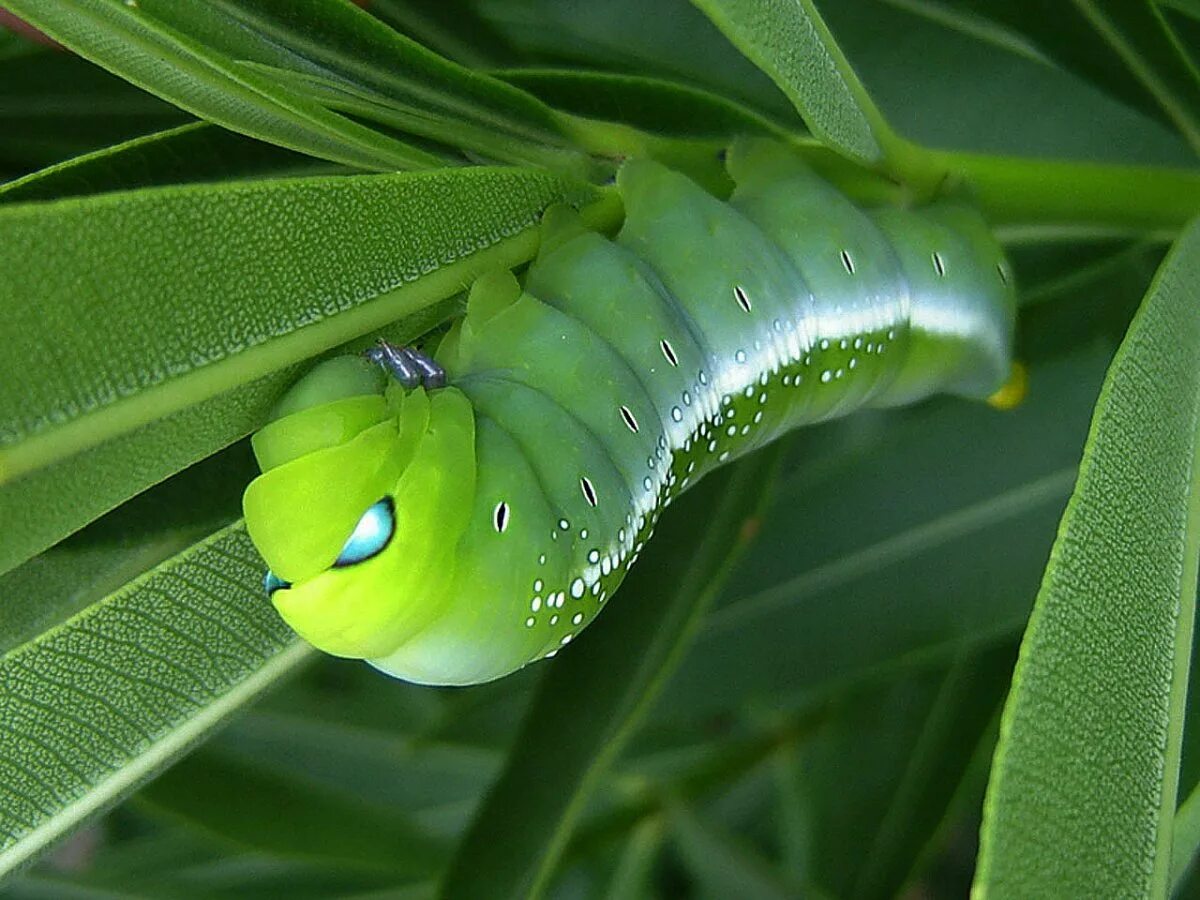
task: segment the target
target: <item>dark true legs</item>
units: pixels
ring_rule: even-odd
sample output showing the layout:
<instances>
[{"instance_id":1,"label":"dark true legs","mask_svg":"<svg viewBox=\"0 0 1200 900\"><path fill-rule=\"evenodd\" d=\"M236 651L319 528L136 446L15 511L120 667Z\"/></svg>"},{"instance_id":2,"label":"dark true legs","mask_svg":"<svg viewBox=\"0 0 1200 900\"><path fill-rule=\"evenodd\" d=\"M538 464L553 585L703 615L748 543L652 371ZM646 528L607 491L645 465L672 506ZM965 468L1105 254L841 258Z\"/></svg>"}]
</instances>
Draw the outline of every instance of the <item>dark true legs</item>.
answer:
<instances>
[{"instance_id":1,"label":"dark true legs","mask_svg":"<svg viewBox=\"0 0 1200 900\"><path fill-rule=\"evenodd\" d=\"M369 360L382 366L394 376L405 388L410 389L423 385L431 389L445 387L447 378L445 370L430 357L412 348L397 346L380 338L377 346L364 351L363 355Z\"/></svg>"}]
</instances>

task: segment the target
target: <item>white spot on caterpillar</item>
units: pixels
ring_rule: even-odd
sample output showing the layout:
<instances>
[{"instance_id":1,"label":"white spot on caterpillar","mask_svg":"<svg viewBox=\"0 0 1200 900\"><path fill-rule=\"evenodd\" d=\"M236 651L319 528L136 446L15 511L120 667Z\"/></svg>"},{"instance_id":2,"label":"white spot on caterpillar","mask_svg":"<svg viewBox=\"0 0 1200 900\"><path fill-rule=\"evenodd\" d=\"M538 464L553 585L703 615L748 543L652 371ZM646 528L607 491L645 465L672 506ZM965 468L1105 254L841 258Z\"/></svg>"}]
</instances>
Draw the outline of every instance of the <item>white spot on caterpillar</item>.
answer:
<instances>
[{"instance_id":1,"label":"white spot on caterpillar","mask_svg":"<svg viewBox=\"0 0 1200 900\"><path fill-rule=\"evenodd\" d=\"M678 359L671 344L665 338L660 341L660 347L664 356L673 367L678 367Z\"/></svg>"},{"instance_id":2,"label":"white spot on caterpillar","mask_svg":"<svg viewBox=\"0 0 1200 900\"><path fill-rule=\"evenodd\" d=\"M506 502L502 501L494 508L493 521L494 527L497 533L502 533L507 529L510 518L510 509Z\"/></svg>"},{"instance_id":3,"label":"white spot on caterpillar","mask_svg":"<svg viewBox=\"0 0 1200 900\"><path fill-rule=\"evenodd\" d=\"M729 459L730 455L730 451L725 451L718 456L718 461L723 463Z\"/></svg>"},{"instance_id":4,"label":"white spot on caterpillar","mask_svg":"<svg viewBox=\"0 0 1200 900\"><path fill-rule=\"evenodd\" d=\"M580 537L582 540L586 540L589 534L588 530L585 528L580 531Z\"/></svg>"},{"instance_id":5,"label":"white spot on caterpillar","mask_svg":"<svg viewBox=\"0 0 1200 900\"><path fill-rule=\"evenodd\" d=\"M591 507L596 507L598 503L597 496L592 482L586 476L580 477L580 486L586 501Z\"/></svg>"},{"instance_id":6,"label":"white spot on caterpillar","mask_svg":"<svg viewBox=\"0 0 1200 900\"><path fill-rule=\"evenodd\" d=\"M746 362L747 356L744 350L740 349L735 352L735 359L739 364L743 364Z\"/></svg>"},{"instance_id":7,"label":"white spot on caterpillar","mask_svg":"<svg viewBox=\"0 0 1200 900\"><path fill-rule=\"evenodd\" d=\"M537 613L541 607L542 603L542 598L539 596L535 596L531 602L531 611Z\"/></svg>"},{"instance_id":8,"label":"white spot on caterpillar","mask_svg":"<svg viewBox=\"0 0 1200 900\"><path fill-rule=\"evenodd\" d=\"M564 519L560 519L558 523L558 528L563 531L567 531L569 528L569 524L568 520Z\"/></svg>"},{"instance_id":9,"label":"white spot on caterpillar","mask_svg":"<svg viewBox=\"0 0 1200 900\"><path fill-rule=\"evenodd\" d=\"M560 641L561 645L565 645L569 643L572 638L572 634L567 634L562 637Z\"/></svg>"},{"instance_id":10,"label":"white spot on caterpillar","mask_svg":"<svg viewBox=\"0 0 1200 900\"><path fill-rule=\"evenodd\" d=\"M551 626L556 625L559 620L559 615L552 615L550 618L549 623Z\"/></svg>"},{"instance_id":11,"label":"white spot on caterpillar","mask_svg":"<svg viewBox=\"0 0 1200 900\"><path fill-rule=\"evenodd\" d=\"M585 584L582 578L576 578L572 583L570 587L570 593L573 598L578 599L583 596L585 589Z\"/></svg>"},{"instance_id":12,"label":"white spot on caterpillar","mask_svg":"<svg viewBox=\"0 0 1200 900\"><path fill-rule=\"evenodd\" d=\"M532 628L535 623L535 619L531 616L525 620L525 626L528 628Z\"/></svg>"},{"instance_id":13,"label":"white spot on caterpillar","mask_svg":"<svg viewBox=\"0 0 1200 900\"><path fill-rule=\"evenodd\" d=\"M739 306L747 313L751 312L751 302L743 288L740 286L734 286L734 297Z\"/></svg>"},{"instance_id":14,"label":"white spot on caterpillar","mask_svg":"<svg viewBox=\"0 0 1200 900\"><path fill-rule=\"evenodd\" d=\"M737 427L734 425L729 425L726 432L728 436L734 436L737 432Z\"/></svg>"},{"instance_id":15,"label":"white spot on caterpillar","mask_svg":"<svg viewBox=\"0 0 1200 900\"><path fill-rule=\"evenodd\" d=\"M946 272L944 260L939 252L935 251L931 255L933 266L938 276L943 277L945 276Z\"/></svg>"},{"instance_id":16,"label":"white spot on caterpillar","mask_svg":"<svg viewBox=\"0 0 1200 900\"><path fill-rule=\"evenodd\" d=\"M848 274L854 274L855 268L853 260L850 254L847 250L844 249L840 251L840 257L843 265Z\"/></svg>"},{"instance_id":17,"label":"white spot on caterpillar","mask_svg":"<svg viewBox=\"0 0 1200 900\"><path fill-rule=\"evenodd\" d=\"M698 370L698 380L701 385L708 385L707 376L703 370Z\"/></svg>"},{"instance_id":18,"label":"white spot on caterpillar","mask_svg":"<svg viewBox=\"0 0 1200 900\"><path fill-rule=\"evenodd\" d=\"M599 550L593 549L589 551L587 559L588 559L589 563L595 564L599 562L600 558Z\"/></svg>"},{"instance_id":19,"label":"white spot on caterpillar","mask_svg":"<svg viewBox=\"0 0 1200 900\"><path fill-rule=\"evenodd\" d=\"M620 415L631 432L636 433L640 430L637 421L632 412L627 406L621 405L619 408Z\"/></svg>"},{"instance_id":20,"label":"white spot on caterpillar","mask_svg":"<svg viewBox=\"0 0 1200 900\"><path fill-rule=\"evenodd\" d=\"M677 406L673 406L671 412L672 419L677 422L681 422L683 417L681 408Z\"/></svg>"},{"instance_id":21,"label":"white spot on caterpillar","mask_svg":"<svg viewBox=\"0 0 1200 900\"><path fill-rule=\"evenodd\" d=\"M533 584L533 590L536 592L540 592L543 588L544 584L541 579L536 579Z\"/></svg>"},{"instance_id":22,"label":"white spot on caterpillar","mask_svg":"<svg viewBox=\"0 0 1200 900\"><path fill-rule=\"evenodd\" d=\"M572 624L578 625L582 622L583 618L583 613L576 613L572 618Z\"/></svg>"},{"instance_id":23,"label":"white spot on caterpillar","mask_svg":"<svg viewBox=\"0 0 1200 900\"><path fill-rule=\"evenodd\" d=\"M822 383L829 383L832 379L833 375L830 370L826 369L821 373L820 379Z\"/></svg>"}]
</instances>

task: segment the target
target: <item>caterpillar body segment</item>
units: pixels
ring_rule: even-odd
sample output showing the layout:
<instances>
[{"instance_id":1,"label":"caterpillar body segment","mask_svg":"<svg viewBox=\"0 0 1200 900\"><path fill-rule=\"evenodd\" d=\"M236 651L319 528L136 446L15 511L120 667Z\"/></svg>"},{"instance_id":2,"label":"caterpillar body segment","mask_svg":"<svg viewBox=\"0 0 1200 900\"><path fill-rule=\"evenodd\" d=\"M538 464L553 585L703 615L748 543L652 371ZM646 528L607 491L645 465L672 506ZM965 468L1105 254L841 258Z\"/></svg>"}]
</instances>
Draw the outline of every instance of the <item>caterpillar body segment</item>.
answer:
<instances>
[{"instance_id":1,"label":"caterpillar body segment","mask_svg":"<svg viewBox=\"0 0 1200 900\"><path fill-rule=\"evenodd\" d=\"M736 187L729 200L718 200L681 174L647 160L628 161L616 179L627 217L615 239L586 230L568 211L552 209L543 223L542 249L520 282L508 271L485 275L471 290L467 312L437 349L448 386L406 390L341 359L325 363L304 380L254 442L264 473L246 491L246 526L270 566L272 601L297 632L327 652L366 659L389 674L421 683L466 684L490 680L562 649L602 610L641 551L663 508L705 474L797 427L870 406L891 406L943 391L985 400L1008 378L1015 303L1007 261L976 211L946 203L914 210L858 208L780 145L755 139L734 145L726 163Z\"/></svg>"}]
</instances>

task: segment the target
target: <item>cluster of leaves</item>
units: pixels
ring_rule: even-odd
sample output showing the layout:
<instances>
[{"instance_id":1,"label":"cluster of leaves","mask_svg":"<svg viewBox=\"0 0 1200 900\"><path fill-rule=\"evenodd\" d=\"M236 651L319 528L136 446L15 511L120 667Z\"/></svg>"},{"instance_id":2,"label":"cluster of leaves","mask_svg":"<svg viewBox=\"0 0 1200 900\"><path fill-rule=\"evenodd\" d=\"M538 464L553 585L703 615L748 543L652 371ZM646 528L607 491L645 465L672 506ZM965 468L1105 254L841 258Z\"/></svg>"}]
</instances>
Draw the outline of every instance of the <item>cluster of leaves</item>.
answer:
<instances>
[{"instance_id":1,"label":"cluster of leaves","mask_svg":"<svg viewBox=\"0 0 1200 900\"><path fill-rule=\"evenodd\" d=\"M0 30L0 585L0 855L7 896L644 896L889 897L917 879L928 895L1035 896L1156 896L1184 890L1200 840L1200 744L1187 733L1200 508L1196 497L1200 378L1200 203L1200 7L1192 0L1074 0L1047 14L1036 0L840 0L557 3L550 0L7 0L6 7L59 43L55 49ZM973 194L1011 250L1022 287L1021 354L1030 364L1032 395L1012 414L947 400L816 427L709 479L675 506L608 613L561 657L489 686L444 692L392 682L353 664L313 659L261 599L262 567L237 520L240 490L253 474L244 440L308 360L386 336L412 341L456 312L456 295L482 270L530 260L542 209L571 201L600 229L619 218L602 183L619 157L649 153L720 189L719 147L747 131L788 141L845 189L868 197L885 174L903 200L955 189ZM21 867L74 831L38 866ZM97 825L93 814L133 795Z\"/></svg>"}]
</instances>

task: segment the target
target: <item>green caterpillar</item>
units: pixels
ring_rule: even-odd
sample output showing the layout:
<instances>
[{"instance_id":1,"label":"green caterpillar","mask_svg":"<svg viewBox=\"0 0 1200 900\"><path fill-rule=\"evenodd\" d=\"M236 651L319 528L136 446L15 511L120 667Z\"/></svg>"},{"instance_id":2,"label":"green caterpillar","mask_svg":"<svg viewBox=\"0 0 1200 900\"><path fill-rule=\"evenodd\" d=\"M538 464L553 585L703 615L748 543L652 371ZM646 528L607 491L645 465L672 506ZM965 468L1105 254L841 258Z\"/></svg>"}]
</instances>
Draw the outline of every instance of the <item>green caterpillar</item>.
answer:
<instances>
[{"instance_id":1,"label":"green caterpillar","mask_svg":"<svg viewBox=\"0 0 1200 900\"><path fill-rule=\"evenodd\" d=\"M253 442L263 473L248 486L244 503L248 532L271 567L267 588L280 614L302 637L331 654L365 659L388 674L423 684L470 684L494 679L561 649L599 613L636 560L663 507L707 473L799 426L864 408L905 404L938 392L987 399L1009 378L1015 297L1006 260L978 214L963 206L937 203L918 210L860 209L779 144L749 139L734 144L725 161L736 190L721 201L679 173L647 160L625 162L616 179L627 217L615 240L587 230L567 209L551 209L543 220L541 249L521 284L509 271L483 276L471 290L466 311L436 351L449 383L422 356L386 347L372 355L416 387L409 388L368 359L344 356L322 364L295 386Z\"/></svg>"}]
</instances>

